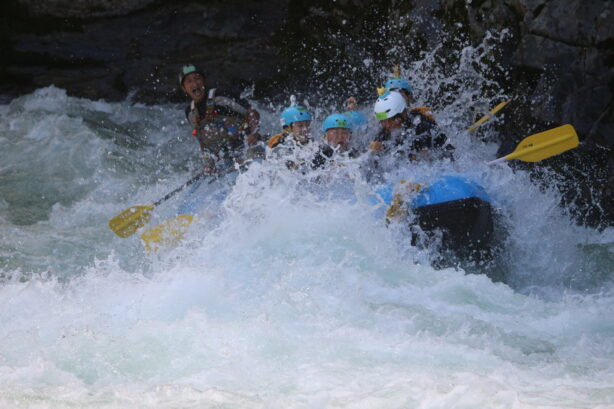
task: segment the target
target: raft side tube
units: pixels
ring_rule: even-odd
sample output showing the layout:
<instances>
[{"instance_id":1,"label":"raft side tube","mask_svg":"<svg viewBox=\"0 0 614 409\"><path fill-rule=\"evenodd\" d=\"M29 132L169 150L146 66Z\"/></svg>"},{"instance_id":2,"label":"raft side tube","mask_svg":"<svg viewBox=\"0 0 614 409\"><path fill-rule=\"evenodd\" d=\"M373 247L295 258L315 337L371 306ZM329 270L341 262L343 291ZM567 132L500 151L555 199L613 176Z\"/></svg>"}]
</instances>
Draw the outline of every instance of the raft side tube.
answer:
<instances>
[{"instance_id":1,"label":"raft side tube","mask_svg":"<svg viewBox=\"0 0 614 409\"><path fill-rule=\"evenodd\" d=\"M415 198L411 201L411 207L415 209L424 206L454 201L464 199L477 198L488 203L492 203L490 197L480 185L474 182L464 178L456 176L445 176L426 188Z\"/></svg>"}]
</instances>

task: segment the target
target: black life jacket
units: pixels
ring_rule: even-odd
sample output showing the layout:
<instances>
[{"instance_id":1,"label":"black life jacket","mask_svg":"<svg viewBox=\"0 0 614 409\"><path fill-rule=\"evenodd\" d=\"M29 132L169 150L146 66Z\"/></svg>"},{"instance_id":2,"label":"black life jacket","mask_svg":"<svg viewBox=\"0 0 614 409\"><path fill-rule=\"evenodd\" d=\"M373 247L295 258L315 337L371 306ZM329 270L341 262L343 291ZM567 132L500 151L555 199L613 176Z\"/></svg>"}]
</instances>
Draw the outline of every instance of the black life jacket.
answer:
<instances>
[{"instance_id":1,"label":"black life jacket","mask_svg":"<svg viewBox=\"0 0 614 409\"><path fill-rule=\"evenodd\" d=\"M248 131L247 110L235 101L229 98L215 95L216 89L210 89L206 98L197 103L192 101L186 109L186 116L193 127L193 135L199 140L202 149L210 152L216 154L229 151L237 151L243 147L243 138L247 135Z\"/></svg>"}]
</instances>

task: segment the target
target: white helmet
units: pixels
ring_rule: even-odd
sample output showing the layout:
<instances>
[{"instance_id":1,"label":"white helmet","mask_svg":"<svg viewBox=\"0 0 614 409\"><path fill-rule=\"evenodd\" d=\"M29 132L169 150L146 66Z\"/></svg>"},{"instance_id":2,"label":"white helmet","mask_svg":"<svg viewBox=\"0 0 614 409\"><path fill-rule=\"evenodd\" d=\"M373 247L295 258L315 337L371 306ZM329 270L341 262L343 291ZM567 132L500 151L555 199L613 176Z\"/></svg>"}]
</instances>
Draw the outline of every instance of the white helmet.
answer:
<instances>
[{"instance_id":1,"label":"white helmet","mask_svg":"<svg viewBox=\"0 0 614 409\"><path fill-rule=\"evenodd\" d=\"M399 92L395 91L389 91L379 97L376 102L374 108L375 115L378 120L383 120L394 117L396 115L403 112L406 108L406 103L404 98Z\"/></svg>"}]
</instances>

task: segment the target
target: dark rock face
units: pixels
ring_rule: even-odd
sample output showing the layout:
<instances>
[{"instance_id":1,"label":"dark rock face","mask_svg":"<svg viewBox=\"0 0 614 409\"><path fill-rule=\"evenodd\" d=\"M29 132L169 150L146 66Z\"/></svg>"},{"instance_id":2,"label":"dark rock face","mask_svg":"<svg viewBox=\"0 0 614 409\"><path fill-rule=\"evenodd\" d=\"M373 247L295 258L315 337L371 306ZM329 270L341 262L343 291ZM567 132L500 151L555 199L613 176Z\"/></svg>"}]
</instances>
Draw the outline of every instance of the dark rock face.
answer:
<instances>
[{"instance_id":1,"label":"dark rock face","mask_svg":"<svg viewBox=\"0 0 614 409\"><path fill-rule=\"evenodd\" d=\"M64 18L68 17L73 18L87 18L120 15L126 14L144 8L156 0L89 0L85 1L65 0L48 0L44 1L28 0L18 0L19 4L28 9L32 16L39 16L48 17L50 16Z\"/></svg>"},{"instance_id":2,"label":"dark rock face","mask_svg":"<svg viewBox=\"0 0 614 409\"><path fill-rule=\"evenodd\" d=\"M255 97L275 98L279 94L286 98L287 90L321 93L318 103L329 104L348 93L371 99L374 85L380 83L381 68L420 59L420 53L440 46L441 66L464 44L482 42L487 33L510 32L493 56L491 79L515 99L506 109L500 126L503 153L525 136L564 123L574 124L584 144L574 152L529 166L541 183L557 183L563 193L564 205L571 204L580 222L601 227L614 223L614 0L389 0L314 0L306 2L296 0L240 1L187 0L172 5L152 0L95 0L67 1L5 0L0 17L0 94L16 95L52 84L66 89L72 95L121 101L130 91L134 100L150 103L185 100L177 86L177 69L187 61L204 65L210 83L238 91L255 84ZM556 171L556 182L543 178L545 168ZM446 104L446 89L441 89L441 103Z\"/></svg>"},{"instance_id":3,"label":"dark rock face","mask_svg":"<svg viewBox=\"0 0 614 409\"><path fill-rule=\"evenodd\" d=\"M31 20L35 26L48 24L54 27L44 32L17 32L10 37L11 54L3 70L4 78L0 90L6 93L18 93L53 84L68 90L70 94L94 99L121 100L132 91L136 100L151 103L173 100L184 100L177 87L177 74L183 63L192 62L203 66L211 83L239 90L264 78L269 80L279 62L278 50L271 41L271 36L284 22L287 7L284 2L261 2L217 1L204 4L194 3L162 4L124 15L106 18L69 20L68 25L49 17ZM136 1L129 8L149 3ZM17 91L12 88L15 83L19 84Z\"/></svg>"},{"instance_id":4,"label":"dark rock face","mask_svg":"<svg viewBox=\"0 0 614 409\"><path fill-rule=\"evenodd\" d=\"M516 32L511 47L512 57L508 64L512 70L512 81L507 87L527 105L520 121L527 124L532 122L547 125L570 123L574 125L583 141L583 147L569 155L567 160L555 159L549 160L543 164L552 166L564 178L560 184L566 202L575 204L575 211L582 222L595 226L613 225L614 216L614 103L614 2L598 0L583 1L575 0L548 1L538 0L493 1L482 2L480 7L473 11L472 28L477 35L487 29L495 29L503 21ZM513 90L514 82L520 82L528 72L533 78L526 90ZM508 132L507 138L517 143L519 138ZM514 128L518 130L518 119L514 118ZM500 21L489 16L502 16ZM456 2L450 1L447 7Z\"/></svg>"}]
</instances>

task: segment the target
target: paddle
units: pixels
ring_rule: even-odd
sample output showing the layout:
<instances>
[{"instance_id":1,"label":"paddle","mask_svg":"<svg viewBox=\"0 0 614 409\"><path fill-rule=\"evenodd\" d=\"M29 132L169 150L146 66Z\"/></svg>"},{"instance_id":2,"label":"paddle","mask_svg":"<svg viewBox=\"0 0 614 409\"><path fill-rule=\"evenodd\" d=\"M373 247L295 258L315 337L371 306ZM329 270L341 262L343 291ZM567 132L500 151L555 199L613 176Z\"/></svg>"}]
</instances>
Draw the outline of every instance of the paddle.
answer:
<instances>
[{"instance_id":1,"label":"paddle","mask_svg":"<svg viewBox=\"0 0 614 409\"><path fill-rule=\"evenodd\" d=\"M208 174L200 173L192 178L182 185L151 205L142 205L132 206L113 218L109 222L109 227L114 233L123 238L126 238L134 234L137 230L145 225L151 217L151 213L155 207L159 205L187 187L199 180Z\"/></svg>"},{"instance_id":2,"label":"paddle","mask_svg":"<svg viewBox=\"0 0 614 409\"><path fill-rule=\"evenodd\" d=\"M572 125L567 124L553 129L529 136L521 141L513 152L495 160L488 162L489 165L511 160L516 159L526 162L536 162L562 153L578 146L579 142L577 134Z\"/></svg>"},{"instance_id":3,"label":"paddle","mask_svg":"<svg viewBox=\"0 0 614 409\"><path fill-rule=\"evenodd\" d=\"M489 119L497 113L507 105L511 100L512 99L505 101L504 101L499 104L491 110L490 109L489 113L485 115L476 122L470 127L466 130L470 133L474 131Z\"/></svg>"},{"instance_id":4,"label":"paddle","mask_svg":"<svg viewBox=\"0 0 614 409\"><path fill-rule=\"evenodd\" d=\"M160 246L176 244L182 239L185 233L192 222L194 216L185 214L169 219L162 223L146 230L141 234L141 238L144 242L147 251L156 251Z\"/></svg>"},{"instance_id":5,"label":"paddle","mask_svg":"<svg viewBox=\"0 0 614 409\"><path fill-rule=\"evenodd\" d=\"M176 244L181 240L193 221L194 217L193 215L183 214L167 220L160 224L146 230L140 236L144 243L146 250L151 251L155 251L162 246ZM211 184L219 178L228 174L235 170L233 166L212 178L208 183Z\"/></svg>"}]
</instances>

